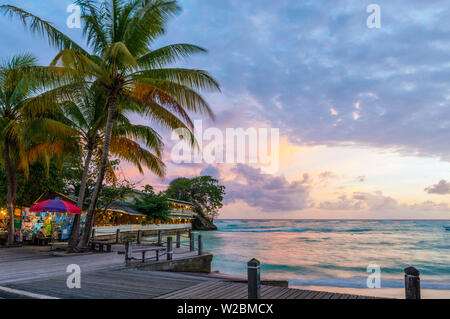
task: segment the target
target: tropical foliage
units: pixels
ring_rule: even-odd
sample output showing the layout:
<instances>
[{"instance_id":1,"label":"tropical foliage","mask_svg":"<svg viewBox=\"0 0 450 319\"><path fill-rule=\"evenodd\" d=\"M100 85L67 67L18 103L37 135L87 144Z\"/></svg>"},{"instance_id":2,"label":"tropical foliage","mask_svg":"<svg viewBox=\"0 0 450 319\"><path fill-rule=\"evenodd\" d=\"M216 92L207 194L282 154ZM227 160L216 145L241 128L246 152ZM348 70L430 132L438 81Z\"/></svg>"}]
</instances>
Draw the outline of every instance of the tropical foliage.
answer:
<instances>
[{"instance_id":1,"label":"tropical foliage","mask_svg":"<svg viewBox=\"0 0 450 319\"><path fill-rule=\"evenodd\" d=\"M14 220L14 210L18 186L17 171L22 171L27 180L29 176L29 164L40 160L46 168L47 175L50 160L52 155L61 166L64 154L76 151L76 143L73 129L66 125L52 118L52 111L58 108L56 100L64 95L65 89L58 88L74 78L73 73L65 68L57 67L45 67L37 66L36 58L29 54L15 56L0 65L0 149L3 155L2 163L5 170L6 184L6 204L10 220ZM10 222L8 233L8 243L13 244L14 225Z\"/></svg>"},{"instance_id":2,"label":"tropical foliage","mask_svg":"<svg viewBox=\"0 0 450 319\"><path fill-rule=\"evenodd\" d=\"M178 178L172 181L167 189L166 194L171 198L191 202L194 206L194 212L204 217L214 220L218 215L219 211L223 206L223 197L225 194L225 186L219 184L219 181L209 176L199 176L201 177L189 178Z\"/></svg>"},{"instance_id":3,"label":"tropical foliage","mask_svg":"<svg viewBox=\"0 0 450 319\"><path fill-rule=\"evenodd\" d=\"M56 28L51 23L12 5L1 5L0 11L12 18L18 18L32 33L44 36L59 52L48 69L59 73L52 90L33 104L37 109L30 112L33 117L51 106L63 109L60 121L68 124L82 142L86 170L93 158L97 167L97 176L89 204L85 230L78 246L82 248L87 245L98 200L109 166L111 155L134 163L142 172L144 167L163 177L165 170L160 158L162 143L159 135L149 127L132 125L128 118L133 113L164 128L173 129L183 128L192 133L193 125L189 113L202 113L213 118L213 114L208 104L199 93L203 91L219 91L219 85L206 71L171 67L175 63L193 54L207 52L203 48L190 44L173 44L158 48L153 47L156 39L165 33L167 21L181 10L176 1L158 0L103 0L99 1L77 0L82 12L83 33L85 37L87 50ZM49 143L45 150L55 150L55 155L61 155L64 148ZM190 133L188 137L191 145L195 145L194 135ZM44 76L41 81L52 81L54 77ZM36 151L33 155L35 160L40 153ZM147 150L137 143L142 141ZM80 207L84 196L80 196ZM61 129L61 133L68 133ZM87 185L87 181L80 184Z\"/></svg>"},{"instance_id":4,"label":"tropical foliage","mask_svg":"<svg viewBox=\"0 0 450 319\"><path fill-rule=\"evenodd\" d=\"M146 215L148 219L154 220L158 220L165 223L169 218L170 208L168 200L168 196L162 192L156 194L151 186L147 185L145 189L146 194L136 199L135 202L134 208L139 211Z\"/></svg>"}]
</instances>

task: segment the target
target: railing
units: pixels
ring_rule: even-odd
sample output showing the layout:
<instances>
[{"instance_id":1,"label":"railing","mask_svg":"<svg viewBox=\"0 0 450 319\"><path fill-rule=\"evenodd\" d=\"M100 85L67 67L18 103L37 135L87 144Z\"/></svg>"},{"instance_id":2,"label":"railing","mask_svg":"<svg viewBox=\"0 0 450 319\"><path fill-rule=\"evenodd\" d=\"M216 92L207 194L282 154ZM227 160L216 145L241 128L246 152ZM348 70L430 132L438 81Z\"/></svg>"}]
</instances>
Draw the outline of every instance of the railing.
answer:
<instances>
[{"instance_id":1,"label":"railing","mask_svg":"<svg viewBox=\"0 0 450 319\"><path fill-rule=\"evenodd\" d=\"M122 232L129 232L143 230L141 231L152 230L174 230L179 229L188 228L192 227L190 223L185 224L161 224L139 225L132 225L110 226L106 226L94 227L97 236L107 235L111 235L115 234L118 229Z\"/></svg>"},{"instance_id":2,"label":"railing","mask_svg":"<svg viewBox=\"0 0 450 319\"><path fill-rule=\"evenodd\" d=\"M158 262L160 257L166 256L168 261L173 259L173 255L178 254L185 254L187 250L180 251L174 250L174 241L172 236L167 236L165 241L163 241L162 231L159 231L156 239L152 241L147 241L143 240L141 231L138 231L137 244L157 244L154 248L149 248L148 251L156 251L155 257L145 258L146 249L138 248L138 252L142 252L142 262L149 260L156 259ZM189 247L189 251L191 252L195 251L195 235L190 230L188 233L176 232L175 248ZM133 242L131 239L126 241L125 246L125 262L128 266L130 260L136 260L136 258L132 257L133 249ZM202 235L198 235L197 238L198 256L203 255L203 240ZM161 254L158 252L163 249L154 249L156 248L165 246L165 251ZM120 232L116 235L119 236Z\"/></svg>"}]
</instances>

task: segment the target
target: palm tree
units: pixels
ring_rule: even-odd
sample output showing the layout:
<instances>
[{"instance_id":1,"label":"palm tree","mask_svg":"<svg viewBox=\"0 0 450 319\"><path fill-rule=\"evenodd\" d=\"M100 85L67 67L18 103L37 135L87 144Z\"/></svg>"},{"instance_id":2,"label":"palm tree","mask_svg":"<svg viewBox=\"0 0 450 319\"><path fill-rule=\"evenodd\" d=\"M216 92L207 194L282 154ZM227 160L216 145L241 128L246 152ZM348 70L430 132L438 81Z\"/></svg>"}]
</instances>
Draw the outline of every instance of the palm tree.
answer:
<instances>
[{"instance_id":1,"label":"palm tree","mask_svg":"<svg viewBox=\"0 0 450 319\"><path fill-rule=\"evenodd\" d=\"M105 98L105 109L107 113L103 149L97 179L88 210L85 232L78 246L86 248L89 238L96 205L106 171L114 124L120 115L123 106L170 129L184 128L192 131L193 125L188 112L201 112L214 117L208 104L199 93L200 90L216 91L220 90L219 84L205 71L181 68L172 68L167 66L194 53L206 52L206 50L192 44L174 44L152 50L151 46L157 37L165 33L166 21L181 10L176 1L156 0L103 0L99 3L91 0L80 0L76 3L81 6L84 31L91 54L87 52L47 22L23 10L13 6L0 6L0 10L11 16L16 16L34 32L46 35L50 43L61 50L52 63L53 66L62 66L85 73L86 82L93 83L104 90ZM193 133L190 142L194 143Z\"/></svg>"},{"instance_id":2,"label":"palm tree","mask_svg":"<svg viewBox=\"0 0 450 319\"><path fill-rule=\"evenodd\" d=\"M102 152L104 136L104 130L106 119L104 108L104 95L94 86L86 90L86 93L77 102L71 101L62 102L62 112L61 121L78 131L78 134L85 153L84 166L78 197L77 205L82 208L84 204L89 171L93 157L99 162ZM161 159L161 152L163 147L163 143L160 135L151 128L144 125L136 125L131 123L126 116L120 114L114 126L111 141L110 156L127 161L135 165L143 175L143 165L158 176L163 178L165 171L165 166ZM73 249L79 241L80 216L76 215L74 219L71 235L69 240L69 244ZM111 168L109 174L112 180L116 179L114 172ZM150 151L140 145L139 142L143 143ZM113 167L108 163L107 168Z\"/></svg>"},{"instance_id":3,"label":"palm tree","mask_svg":"<svg viewBox=\"0 0 450 319\"><path fill-rule=\"evenodd\" d=\"M51 156L61 156L69 149L73 149L73 145L67 138L71 138L73 133L72 129L57 121L47 116L47 106L40 104L48 100L48 96L56 97L54 90L40 95L36 93L45 86L49 86L58 82L57 78L61 73L55 69L37 66L35 57L28 54L14 56L0 65L0 148L3 152L3 162L6 174L7 196L7 210L9 215L8 244L12 245L14 241L14 213L17 188L17 170L22 169L28 179L28 165L41 158L48 165ZM59 136L65 136L66 140L56 138Z\"/></svg>"}]
</instances>

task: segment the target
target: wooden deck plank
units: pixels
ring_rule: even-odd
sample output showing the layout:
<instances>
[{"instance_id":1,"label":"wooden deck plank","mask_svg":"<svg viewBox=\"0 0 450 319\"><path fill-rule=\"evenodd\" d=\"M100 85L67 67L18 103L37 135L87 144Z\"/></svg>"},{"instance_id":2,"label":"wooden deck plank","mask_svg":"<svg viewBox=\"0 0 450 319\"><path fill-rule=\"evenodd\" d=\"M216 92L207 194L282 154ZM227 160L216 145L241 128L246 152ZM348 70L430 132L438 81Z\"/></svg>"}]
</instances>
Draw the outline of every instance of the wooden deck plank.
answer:
<instances>
[{"instance_id":1,"label":"wooden deck plank","mask_svg":"<svg viewBox=\"0 0 450 319\"><path fill-rule=\"evenodd\" d=\"M215 292L220 291L224 287L222 282L219 282L213 286L211 285L204 285L202 288L202 289L196 291L195 294L193 294L191 298L194 299L205 299Z\"/></svg>"},{"instance_id":2,"label":"wooden deck plank","mask_svg":"<svg viewBox=\"0 0 450 319\"><path fill-rule=\"evenodd\" d=\"M308 294L303 297L303 299L314 299L315 296L319 294L319 292L317 291L310 291Z\"/></svg>"},{"instance_id":3,"label":"wooden deck plank","mask_svg":"<svg viewBox=\"0 0 450 319\"><path fill-rule=\"evenodd\" d=\"M186 296L188 294L194 294L197 290L204 289L202 288L206 285L210 285L212 283L201 283L196 285L182 289L166 294L161 294L155 299L171 299L182 298Z\"/></svg>"},{"instance_id":4,"label":"wooden deck plank","mask_svg":"<svg viewBox=\"0 0 450 319\"><path fill-rule=\"evenodd\" d=\"M294 289L295 291L295 293L286 298L289 299L303 299L303 297L307 295L311 291L305 290L300 290Z\"/></svg>"},{"instance_id":5,"label":"wooden deck plank","mask_svg":"<svg viewBox=\"0 0 450 319\"><path fill-rule=\"evenodd\" d=\"M319 293L313 297L315 298L313 299L327 299L329 298L324 298L328 292L324 291L319 291Z\"/></svg>"},{"instance_id":6,"label":"wooden deck plank","mask_svg":"<svg viewBox=\"0 0 450 319\"><path fill-rule=\"evenodd\" d=\"M262 286L261 289L261 298L264 299L271 299L271 296L277 293L278 290L279 292L280 287L268 286Z\"/></svg>"},{"instance_id":7,"label":"wooden deck plank","mask_svg":"<svg viewBox=\"0 0 450 319\"><path fill-rule=\"evenodd\" d=\"M274 287L278 289L273 289L267 294L264 296L263 294L262 297L264 299L278 299L284 294L289 291L289 288L281 287Z\"/></svg>"},{"instance_id":8,"label":"wooden deck plank","mask_svg":"<svg viewBox=\"0 0 450 319\"><path fill-rule=\"evenodd\" d=\"M236 291L236 289L241 286L237 286L235 283L231 283L227 282L223 287L223 288L214 293L210 294L206 299L223 299L227 298L230 299L234 299L230 296ZM247 290L247 286L245 286L246 291Z\"/></svg>"},{"instance_id":9,"label":"wooden deck plank","mask_svg":"<svg viewBox=\"0 0 450 319\"><path fill-rule=\"evenodd\" d=\"M201 293L196 294L196 298L201 299L217 299L217 297L215 296L221 295L224 290L227 291L232 291L234 285L233 283L221 282L220 284L212 289L209 287L203 289Z\"/></svg>"}]
</instances>

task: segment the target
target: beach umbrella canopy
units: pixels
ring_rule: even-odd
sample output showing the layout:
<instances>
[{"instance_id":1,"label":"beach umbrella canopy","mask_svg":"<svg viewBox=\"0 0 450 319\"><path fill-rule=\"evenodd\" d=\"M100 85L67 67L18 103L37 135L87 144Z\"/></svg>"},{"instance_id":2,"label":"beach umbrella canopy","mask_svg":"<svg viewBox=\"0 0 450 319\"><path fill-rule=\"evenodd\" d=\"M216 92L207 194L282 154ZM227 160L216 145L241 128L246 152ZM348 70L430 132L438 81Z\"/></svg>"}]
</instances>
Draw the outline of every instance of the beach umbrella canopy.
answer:
<instances>
[{"instance_id":1,"label":"beach umbrella canopy","mask_svg":"<svg viewBox=\"0 0 450 319\"><path fill-rule=\"evenodd\" d=\"M74 205L68 202L56 199L57 200L47 200L39 203L31 207L30 206L30 211L33 212L49 212L62 213L77 214L81 214L81 209Z\"/></svg>"}]
</instances>

